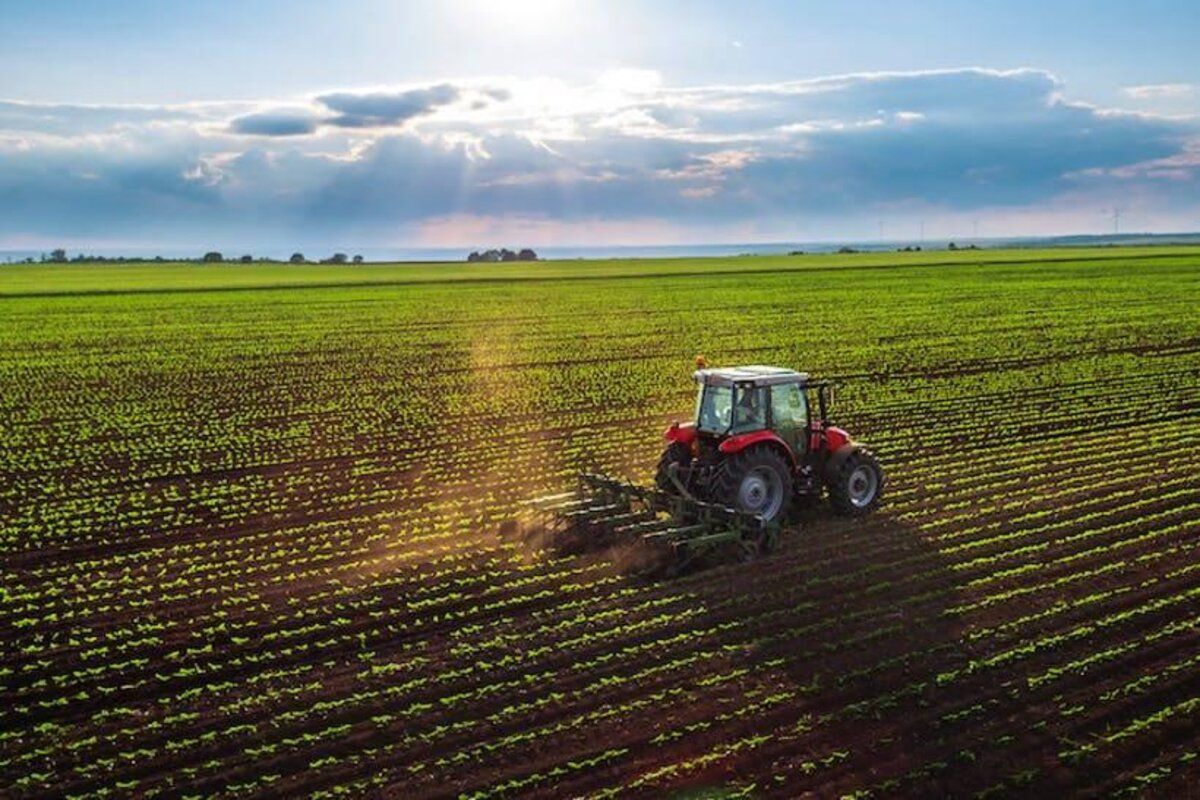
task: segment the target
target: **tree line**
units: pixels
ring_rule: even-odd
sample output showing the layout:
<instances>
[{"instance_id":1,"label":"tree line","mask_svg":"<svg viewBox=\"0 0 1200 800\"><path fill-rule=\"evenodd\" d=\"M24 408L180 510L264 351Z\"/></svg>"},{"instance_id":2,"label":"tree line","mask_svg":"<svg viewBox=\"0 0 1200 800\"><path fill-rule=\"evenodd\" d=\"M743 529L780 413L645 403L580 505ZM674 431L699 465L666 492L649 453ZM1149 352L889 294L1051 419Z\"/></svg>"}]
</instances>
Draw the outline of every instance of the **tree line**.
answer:
<instances>
[{"instance_id":1,"label":"tree line","mask_svg":"<svg viewBox=\"0 0 1200 800\"><path fill-rule=\"evenodd\" d=\"M515 251L505 248L491 249L483 251L472 251L467 258L467 262L479 262L492 263L499 262L532 261L538 260L538 256L532 249L526 248Z\"/></svg>"},{"instance_id":2,"label":"tree line","mask_svg":"<svg viewBox=\"0 0 1200 800\"><path fill-rule=\"evenodd\" d=\"M220 251L208 251L198 258L167 258L160 255L151 257L131 256L107 256L79 253L69 258L65 249L58 248L42 254L36 260L32 255L16 263L162 263L166 262L235 263L285 263L277 259L247 254L228 258ZM537 261L539 257L535 251L526 247L516 251L506 248L470 252L467 262L497 263L502 262ZM356 254L352 256L339 252L315 262L311 261L301 252L295 252L287 259L286 263L297 264L317 263L324 264L364 264L364 256Z\"/></svg>"},{"instance_id":3,"label":"tree line","mask_svg":"<svg viewBox=\"0 0 1200 800\"><path fill-rule=\"evenodd\" d=\"M69 258L65 249L57 248L47 253L43 253L36 260L32 255L17 262L29 264L36 263L154 263L177 262L224 263L284 263L278 259L266 257L255 257L249 254L228 258L218 251L208 251L198 258L166 258L160 255L151 257L107 256L79 253ZM351 256L340 252L316 262L310 262L303 253L295 252L287 259L286 263L299 264L313 263L330 264L364 264L364 256L356 254Z\"/></svg>"}]
</instances>

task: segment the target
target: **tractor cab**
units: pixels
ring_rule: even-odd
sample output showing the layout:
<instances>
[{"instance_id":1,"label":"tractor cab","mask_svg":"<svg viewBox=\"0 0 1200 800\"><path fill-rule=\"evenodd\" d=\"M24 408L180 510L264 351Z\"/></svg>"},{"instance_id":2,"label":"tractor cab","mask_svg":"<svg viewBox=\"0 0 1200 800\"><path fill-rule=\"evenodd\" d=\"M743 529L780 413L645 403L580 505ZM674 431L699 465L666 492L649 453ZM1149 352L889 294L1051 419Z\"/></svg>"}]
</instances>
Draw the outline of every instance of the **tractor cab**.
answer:
<instances>
[{"instance_id":1,"label":"tractor cab","mask_svg":"<svg viewBox=\"0 0 1200 800\"><path fill-rule=\"evenodd\" d=\"M816 430L823 429L831 386L827 383L811 384L807 374L781 368L756 366L723 369L703 369L695 371L694 378L698 385L695 424L696 433L720 439L762 431L772 431L797 455L808 452L814 419L810 413L814 394L817 401Z\"/></svg>"},{"instance_id":2,"label":"tractor cab","mask_svg":"<svg viewBox=\"0 0 1200 800\"><path fill-rule=\"evenodd\" d=\"M674 424L665 432L669 444L658 467L657 484L660 490L701 498L773 519L785 513L794 495L818 496L827 488L836 511L855 515L871 511L878 503L882 485L882 471L872 455L841 428L830 425L827 414L833 397L830 383L810 381L808 374L780 367L753 365L727 368L697 368L693 377L698 385L694 421Z\"/></svg>"},{"instance_id":3,"label":"tractor cab","mask_svg":"<svg viewBox=\"0 0 1200 800\"><path fill-rule=\"evenodd\" d=\"M796 463L819 451L838 448L850 440L842 429L828 425L828 413L833 397L833 387L831 383L810 381L809 374L787 369L757 365L726 369L700 369L693 374L698 386L694 427L697 436L723 439L770 431L789 450Z\"/></svg>"}]
</instances>

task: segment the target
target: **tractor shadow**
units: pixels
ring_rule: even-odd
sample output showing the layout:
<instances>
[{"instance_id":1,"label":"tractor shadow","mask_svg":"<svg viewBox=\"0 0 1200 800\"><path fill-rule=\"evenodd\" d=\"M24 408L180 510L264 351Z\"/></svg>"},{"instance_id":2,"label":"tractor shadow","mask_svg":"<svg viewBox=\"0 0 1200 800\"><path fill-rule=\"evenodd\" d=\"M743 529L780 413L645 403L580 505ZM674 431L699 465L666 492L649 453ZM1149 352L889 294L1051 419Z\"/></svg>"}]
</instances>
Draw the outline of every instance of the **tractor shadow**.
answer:
<instances>
[{"instance_id":1,"label":"tractor shadow","mask_svg":"<svg viewBox=\"0 0 1200 800\"><path fill-rule=\"evenodd\" d=\"M765 566L769 574L758 576L753 583L766 595L764 578L777 588L795 587L791 594L770 595L810 604L813 620L819 623L812 638L802 635L789 644L765 648L779 655L800 657L819 649L833 657L820 660L832 665L843 659L862 669L879 659L906 654L924 655L935 649L954 661L962 625L957 614L947 613L961 601L956 575L944 554L924 539L914 525L890 515L885 509L861 520L835 516L825 507L805 509L781 537L779 551L748 567ZM807 680L812 675L812 661L798 665L797 673Z\"/></svg>"},{"instance_id":2,"label":"tractor shadow","mask_svg":"<svg viewBox=\"0 0 1200 800\"><path fill-rule=\"evenodd\" d=\"M749 563L724 565L670 580L673 587L693 595L712 610L709 622L717 626L739 613L750 617L723 641L746 654L746 660L762 669L761 680L768 685L790 684L806 714L839 716L850 706L861 703L864 713L824 743L857 750L881 740L897 742L901 754L919 743L911 721L912 700L905 692L922 682L935 683L939 674L963 665L970 659L960 643L961 625L957 614L948 612L961 602L956 576L943 555L921 537L912 525L889 515L886 508L865 519L843 519L820 507L804 511L782 535L778 551ZM807 749L822 744L797 740L797 758ZM751 763L743 774L753 777L756 769Z\"/></svg>"},{"instance_id":3,"label":"tractor shadow","mask_svg":"<svg viewBox=\"0 0 1200 800\"><path fill-rule=\"evenodd\" d=\"M865 771L895 778L926 763L939 714L964 704L956 692L933 692L941 675L965 666L972 655L962 641L963 623L955 609L967 599L959 575L948 559L910 523L891 514L887 506L861 520L835 516L824 503L796 510L780 537L777 551L748 562L714 561L665 578L636 546L591 549L574 556L589 561L606 560L630 582L669 595L680 595L701 612L691 622L697 629L719 631L705 647L725 648L730 660L721 669L747 669L745 676L712 696L713 708L746 708L786 690L793 695L783 706L757 711L713 733L713 742L682 743L668 753L645 752L645 758L679 761L704 755L704 747L745 736L768 736L772 742L766 761L753 754L731 756L717 773L704 771L671 787L683 791L749 784L772 787L779 776L792 776L778 793L783 796L840 794L839 783ZM812 733L795 731L805 718L814 723ZM822 763L839 764L845 753L854 754L845 764L827 771ZM945 733L953 738L964 734L957 729ZM966 776L970 765L959 765Z\"/></svg>"}]
</instances>

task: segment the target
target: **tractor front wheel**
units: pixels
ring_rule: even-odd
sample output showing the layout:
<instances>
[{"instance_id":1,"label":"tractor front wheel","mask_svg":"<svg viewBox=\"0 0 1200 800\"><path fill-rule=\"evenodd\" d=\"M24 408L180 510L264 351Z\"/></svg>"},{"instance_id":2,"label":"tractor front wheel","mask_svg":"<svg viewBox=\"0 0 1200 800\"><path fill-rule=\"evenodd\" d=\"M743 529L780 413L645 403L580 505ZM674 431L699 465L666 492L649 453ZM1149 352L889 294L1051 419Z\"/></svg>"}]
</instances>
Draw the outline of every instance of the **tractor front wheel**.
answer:
<instances>
[{"instance_id":1,"label":"tractor front wheel","mask_svg":"<svg viewBox=\"0 0 1200 800\"><path fill-rule=\"evenodd\" d=\"M748 448L730 457L723 466L714 491L714 499L724 505L747 513L760 515L768 523L782 520L788 512L793 493L793 485L791 471L783 456L769 445L756 445Z\"/></svg>"},{"instance_id":2,"label":"tractor front wheel","mask_svg":"<svg viewBox=\"0 0 1200 800\"><path fill-rule=\"evenodd\" d=\"M836 514L847 516L863 516L873 511L879 504L882 494L884 479L882 468L872 453L864 448L857 448L841 456L835 455L829 466L826 477L830 505Z\"/></svg>"},{"instance_id":3,"label":"tractor front wheel","mask_svg":"<svg viewBox=\"0 0 1200 800\"><path fill-rule=\"evenodd\" d=\"M674 465L676 475L680 481L684 481L684 475L691 462L691 452L687 446L679 442L672 442L664 451L659 461L656 472L655 484L660 491L675 495L680 495L679 488L671 478L671 470Z\"/></svg>"}]
</instances>

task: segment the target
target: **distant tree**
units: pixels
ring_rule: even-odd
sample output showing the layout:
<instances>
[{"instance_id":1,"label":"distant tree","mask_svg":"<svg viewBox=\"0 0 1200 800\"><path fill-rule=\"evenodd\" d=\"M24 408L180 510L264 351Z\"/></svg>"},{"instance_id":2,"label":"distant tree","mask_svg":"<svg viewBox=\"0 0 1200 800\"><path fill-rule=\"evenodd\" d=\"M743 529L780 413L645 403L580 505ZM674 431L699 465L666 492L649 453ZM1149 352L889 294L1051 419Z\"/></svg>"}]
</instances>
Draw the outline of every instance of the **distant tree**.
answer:
<instances>
[{"instance_id":1,"label":"distant tree","mask_svg":"<svg viewBox=\"0 0 1200 800\"><path fill-rule=\"evenodd\" d=\"M500 260L504 262L511 262L517 260L517 253L507 248L502 248L500 252Z\"/></svg>"},{"instance_id":2,"label":"distant tree","mask_svg":"<svg viewBox=\"0 0 1200 800\"><path fill-rule=\"evenodd\" d=\"M302 264L307 262L303 254L299 252L295 252L290 256L289 262L293 264Z\"/></svg>"},{"instance_id":3,"label":"distant tree","mask_svg":"<svg viewBox=\"0 0 1200 800\"><path fill-rule=\"evenodd\" d=\"M517 255L517 260L524 261L535 261L539 259L535 251L529 248L522 248Z\"/></svg>"},{"instance_id":4,"label":"distant tree","mask_svg":"<svg viewBox=\"0 0 1200 800\"><path fill-rule=\"evenodd\" d=\"M223 262L223 257L221 253L217 251L211 251L206 253L205 253L202 260L209 263Z\"/></svg>"},{"instance_id":5,"label":"distant tree","mask_svg":"<svg viewBox=\"0 0 1200 800\"><path fill-rule=\"evenodd\" d=\"M360 265L364 263L364 259L362 255L357 254L352 257L352 262L357 265Z\"/></svg>"},{"instance_id":6,"label":"distant tree","mask_svg":"<svg viewBox=\"0 0 1200 800\"><path fill-rule=\"evenodd\" d=\"M49 258L49 261L61 263L67 261L66 250L59 248L51 251Z\"/></svg>"},{"instance_id":7,"label":"distant tree","mask_svg":"<svg viewBox=\"0 0 1200 800\"><path fill-rule=\"evenodd\" d=\"M848 246L842 246L837 252L840 254L853 254L858 252L857 250Z\"/></svg>"},{"instance_id":8,"label":"distant tree","mask_svg":"<svg viewBox=\"0 0 1200 800\"><path fill-rule=\"evenodd\" d=\"M160 255L156 255L154 258L155 263L156 262L163 262L164 258Z\"/></svg>"},{"instance_id":9,"label":"distant tree","mask_svg":"<svg viewBox=\"0 0 1200 800\"><path fill-rule=\"evenodd\" d=\"M343 253L334 253L328 260L329 263L336 264L346 264L348 261L348 256Z\"/></svg>"},{"instance_id":10,"label":"distant tree","mask_svg":"<svg viewBox=\"0 0 1200 800\"><path fill-rule=\"evenodd\" d=\"M477 251L473 251L467 256L467 261L471 263L477 262L481 260L481 254Z\"/></svg>"},{"instance_id":11,"label":"distant tree","mask_svg":"<svg viewBox=\"0 0 1200 800\"><path fill-rule=\"evenodd\" d=\"M252 255L247 254L240 256L240 263L252 263L254 259Z\"/></svg>"},{"instance_id":12,"label":"distant tree","mask_svg":"<svg viewBox=\"0 0 1200 800\"><path fill-rule=\"evenodd\" d=\"M958 248L955 242L950 242L948 246L948 250L954 251L958 249Z\"/></svg>"}]
</instances>

